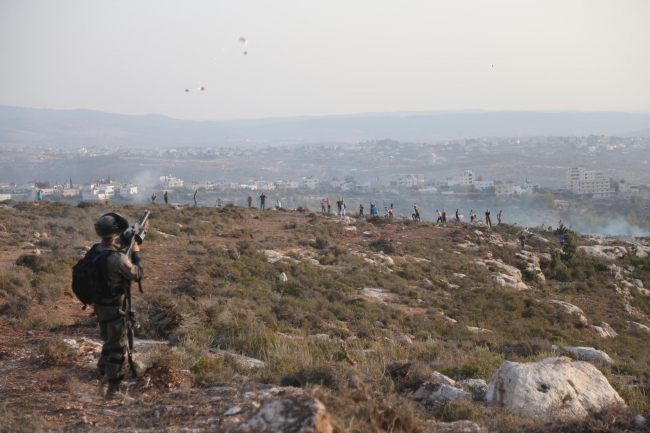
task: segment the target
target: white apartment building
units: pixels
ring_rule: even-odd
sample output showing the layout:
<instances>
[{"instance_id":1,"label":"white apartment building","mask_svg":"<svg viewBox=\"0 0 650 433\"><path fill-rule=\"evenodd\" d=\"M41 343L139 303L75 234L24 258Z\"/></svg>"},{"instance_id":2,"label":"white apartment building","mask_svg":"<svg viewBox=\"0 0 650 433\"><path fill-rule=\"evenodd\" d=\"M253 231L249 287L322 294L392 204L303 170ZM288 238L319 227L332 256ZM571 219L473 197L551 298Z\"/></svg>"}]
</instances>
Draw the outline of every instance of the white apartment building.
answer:
<instances>
[{"instance_id":1,"label":"white apartment building","mask_svg":"<svg viewBox=\"0 0 650 433\"><path fill-rule=\"evenodd\" d=\"M104 194L107 199L115 195L115 186L113 185L101 184L103 185L99 185L95 186L95 188L98 192L100 194Z\"/></svg>"},{"instance_id":2,"label":"white apartment building","mask_svg":"<svg viewBox=\"0 0 650 433\"><path fill-rule=\"evenodd\" d=\"M82 188L82 200L86 201L101 200L99 201L106 200L106 195L102 193L101 193L96 189L93 187L87 188L85 186L83 190Z\"/></svg>"},{"instance_id":3,"label":"white apartment building","mask_svg":"<svg viewBox=\"0 0 650 433\"><path fill-rule=\"evenodd\" d=\"M205 188L206 190L210 190L215 188L215 182L207 181L192 181L190 187L188 187L192 190L197 190L200 188Z\"/></svg>"},{"instance_id":4,"label":"white apartment building","mask_svg":"<svg viewBox=\"0 0 650 433\"><path fill-rule=\"evenodd\" d=\"M317 188L318 183L318 179L313 176L309 176L311 177L302 177L302 186L306 188L313 189Z\"/></svg>"},{"instance_id":5,"label":"white apartment building","mask_svg":"<svg viewBox=\"0 0 650 433\"><path fill-rule=\"evenodd\" d=\"M474 174L472 170L465 170L465 171L461 176L459 180L460 180L460 185L463 186L470 186L474 184Z\"/></svg>"},{"instance_id":6,"label":"white apartment building","mask_svg":"<svg viewBox=\"0 0 650 433\"><path fill-rule=\"evenodd\" d=\"M172 177L171 174L169 175L163 175L159 177L160 187L162 189L170 189L183 187L183 180Z\"/></svg>"},{"instance_id":7,"label":"white apartment building","mask_svg":"<svg viewBox=\"0 0 650 433\"><path fill-rule=\"evenodd\" d=\"M610 181L605 176L602 171L588 171L582 166L569 168L567 169L566 178L566 186L567 190L571 191L575 194L584 195L592 195L592 197L611 197L614 192L610 185Z\"/></svg>"},{"instance_id":8,"label":"white apartment building","mask_svg":"<svg viewBox=\"0 0 650 433\"><path fill-rule=\"evenodd\" d=\"M9 200L11 199L11 194L0 194L0 201Z\"/></svg>"},{"instance_id":9,"label":"white apartment building","mask_svg":"<svg viewBox=\"0 0 650 433\"><path fill-rule=\"evenodd\" d=\"M267 180L258 180L260 181L255 181L254 184L257 188L255 189L270 190L274 190L276 187L275 183Z\"/></svg>"},{"instance_id":10,"label":"white apartment building","mask_svg":"<svg viewBox=\"0 0 650 433\"><path fill-rule=\"evenodd\" d=\"M513 196L515 192L514 183L511 181L504 182L500 181L494 181L495 195L498 196Z\"/></svg>"},{"instance_id":11,"label":"white apartment building","mask_svg":"<svg viewBox=\"0 0 650 433\"><path fill-rule=\"evenodd\" d=\"M275 182L276 187L279 189L294 189L299 187L299 183L297 181L289 180L279 180Z\"/></svg>"},{"instance_id":12,"label":"white apartment building","mask_svg":"<svg viewBox=\"0 0 650 433\"><path fill-rule=\"evenodd\" d=\"M128 197L132 195L137 195L138 191L137 187L132 184L124 184L120 189L118 194L122 197Z\"/></svg>"},{"instance_id":13,"label":"white apartment building","mask_svg":"<svg viewBox=\"0 0 650 433\"><path fill-rule=\"evenodd\" d=\"M639 191L639 185L633 185L628 182L624 180L620 180L619 183L619 193L625 194L628 193L638 193Z\"/></svg>"},{"instance_id":14,"label":"white apartment building","mask_svg":"<svg viewBox=\"0 0 650 433\"><path fill-rule=\"evenodd\" d=\"M474 183L474 187L479 190L484 190L488 188L494 187L494 181L475 181Z\"/></svg>"},{"instance_id":15,"label":"white apartment building","mask_svg":"<svg viewBox=\"0 0 650 433\"><path fill-rule=\"evenodd\" d=\"M424 174L401 174L397 176L397 182L399 186L404 187L409 187L418 186L424 183Z\"/></svg>"}]
</instances>

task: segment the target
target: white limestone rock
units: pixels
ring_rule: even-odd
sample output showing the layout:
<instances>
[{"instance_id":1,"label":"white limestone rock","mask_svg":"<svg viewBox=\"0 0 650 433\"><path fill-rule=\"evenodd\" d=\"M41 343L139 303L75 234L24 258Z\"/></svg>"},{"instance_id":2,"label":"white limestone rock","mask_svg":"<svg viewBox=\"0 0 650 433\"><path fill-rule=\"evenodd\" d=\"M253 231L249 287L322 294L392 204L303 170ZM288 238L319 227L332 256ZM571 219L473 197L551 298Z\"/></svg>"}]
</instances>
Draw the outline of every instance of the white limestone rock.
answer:
<instances>
[{"instance_id":1,"label":"white limestone rock","mask_svg":"<svg viewBox=\"0 0 650 433\"><path fill-rule=\"evenodd\" d=\"M619 336L613 329L610 325L603 321L600 326L596 326L592 325L588 326L588 328L595 332L599 337L604 338L613 338Z\"/></svg>"},{"instance_id":2,"label":"white limestone rock","mask_svg":"<svg viewBox=\"0 0 650 433\"><path fill-rule=\"evenodd\" d=\"M610 246L597 245L593 246L579 246L578 248L585 252L586 254L591 255L596 257L610 260L614 260L619 259L623 257L627 254L627 250L623 247L615 246Z\"/></svg>"},{"instance_id":3,"label":"white limestone rock","mask_svg":"<svg viewBox=\"0 0 650 433\"><path fill-rule=\"evenodd\" d=\"M604 352L591 347L573 347L565 347L566 351L576 354L578 357L587 361L598 363L607 363L611 364L615 362Z\"/></svg>"},{"instance_id":4,"label":"white limestone rock","mask_svg":"<svg viewBox=\"0 0 650 433\"><path fill-rule=\"evenodd\" d=\"M401 344L409 346L413 344L412 340L411 339L408 335L404 334L399 334L395 339L395 341Z\"/></svg>"},{"instance_id":5,"label":"white limestone rock","mask_svg":"<svg viewBox=\"0 0 650 433\"><path fill-rule=\"evenodd\" d=\"M495 260L484 260L484 262L488 267L492 267L497 268L503 273L510 276L521 280L522 275L520 270L513 266L507 265L499 261Z\"/></svg>"},{"instance_id":6,"label":"white limestone rock","mask_svg":"<svg viewBox=\"0 0 650 433\"><path fill-rule=\"evenodd\" d=\"M576 324L580 326L588 326L588 319L584 316L584 312L578 307L572 304L563 301L557 300L550 300L549 303L560 306L565 309L568 313L572 315Z\"/></svg>"},{"instance_id":7,"label":"white limestone rock","mask_svg":"<svg viewBox=\"0 0 650 433\"><path fill-rule=\"evenodd\" d=\"M332 433L333 430L329 420L329 416L324 405L317 399L303 395L297 395L288 397L266 401L251 418L229 428L226 433L276 433L280 432L303 433Z\"/></svg>"},{"instance_id":8,"label":"white limestone rock","mask_svg":"<svg viewBox=\"0 0 650 433\"><path fill-rule=\"evenodd\" d=\"M573 362L567 357L548 358L532 363L520 363L504 361L492 377L486 395L486 400L524 417L529 417L545 421L566 421L586 419L591 413L596 413L613 406L624 405L624 401L611 386L601 372L590 363L579 361Z\"/></svg>"},{"instance_id":9,"label":"white limestone rock","mask_svg":"<svg viewBox=\"0 0 650 433\"><path fill-rule=\"evenodd\" d=\"M467 391L445 384L430 382L425 382L413 395L413 400L420 401L424 404L429 403L442 403L454 400L458 400L460 399L467 400L471 398L471 396Z\"/></svg>"}]
</instances>

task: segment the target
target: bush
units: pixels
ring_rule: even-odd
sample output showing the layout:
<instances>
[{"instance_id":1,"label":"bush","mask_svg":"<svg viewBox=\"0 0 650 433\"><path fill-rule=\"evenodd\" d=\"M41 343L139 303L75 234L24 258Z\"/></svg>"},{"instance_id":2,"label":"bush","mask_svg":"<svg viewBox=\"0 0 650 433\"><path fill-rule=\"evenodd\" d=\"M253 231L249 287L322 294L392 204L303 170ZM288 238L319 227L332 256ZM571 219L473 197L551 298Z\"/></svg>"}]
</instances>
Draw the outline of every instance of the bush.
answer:
<instances>
[{"instance_id":1,"label":"bush","mask_svg":"<svg viewBox=\"0 0 650 433\"><path fill-rule=\"evenodd\" d=\"M433 413L436 418L445 422L452 422L462 420L473 420L476 416L476 412L473 406L469 403L458 401L452 401L442 406L436 407Z\"/></svg>"},{"instance_id":2,"label":"bush","mask_svg":"<svg viewBox=\"0 0 650 433\"><path fill-rule=\"evenodd\" d=\"M64 342L59 340L47 340L40 343L38 352L43 361L44 364L48 366L53 366L60 365L68 359L68 350L69 346Z\"/></svg>"}]
</instances>

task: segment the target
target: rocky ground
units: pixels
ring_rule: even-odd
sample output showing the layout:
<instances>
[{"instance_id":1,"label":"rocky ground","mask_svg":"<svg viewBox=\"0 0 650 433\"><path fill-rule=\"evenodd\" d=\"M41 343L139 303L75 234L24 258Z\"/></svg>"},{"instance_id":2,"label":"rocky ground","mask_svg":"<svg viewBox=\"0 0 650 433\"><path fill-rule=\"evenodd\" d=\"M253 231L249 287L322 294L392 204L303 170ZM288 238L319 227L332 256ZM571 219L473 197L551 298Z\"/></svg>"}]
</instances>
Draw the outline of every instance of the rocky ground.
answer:
<instances>
[{"instance_id":1,"label":"rocky ground","mask_svg":"<svg viewBox=\"0 0 650 433\"><path fill-rule=\"evenodd\" d=\"M0 352L1 431L90 430L277 432L477 431L649 431L650 395L650 290L650 245L646 239L569 235L564 251L559 249L556 228L418 223L403 219L345 220L308 211L262 211L231 206L224 209L155 207L142 254L146 264L145 295L135 295L141 325L134 353L140 376L123 381L124 400L107 402L95 393L99 383L94 366L101 346L91 308L84 311L70 292L70 268L95 241L91 224L109 208L135 219L144 208L7 202L0 209ZM523 230L527 245L522 251L518 242Z\"/></svg>"}]
</instances>

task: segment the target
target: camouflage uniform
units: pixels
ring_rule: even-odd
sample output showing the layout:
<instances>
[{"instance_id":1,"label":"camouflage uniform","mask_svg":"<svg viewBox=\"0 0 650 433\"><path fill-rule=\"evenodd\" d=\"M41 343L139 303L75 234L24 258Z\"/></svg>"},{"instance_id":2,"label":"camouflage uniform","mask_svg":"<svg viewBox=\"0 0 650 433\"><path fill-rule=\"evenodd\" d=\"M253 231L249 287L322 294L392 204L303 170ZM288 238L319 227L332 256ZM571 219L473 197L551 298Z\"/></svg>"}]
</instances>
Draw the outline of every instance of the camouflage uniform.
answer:
<instances>
[{"instance_id":1,"label":"camouflage uniform","mask_svg":"<svg viewBox=\"0 0 650 433\"><path fill-rule=\"evenodd\" d=\"M94 311L99 322L101 339L104 343L97 367L109 383L119 383L123 377L122 372L126 351L126 326L123 312L124 292L125 285L130 285L132 281L139 281L143 275L142 263L138 253L132 253L133 262L118 248L121 246L104 241L97 248L98 252L110 250L118 252L109 255L106 261L106 276L112 296L107 298L101 298L94 306Z\"/></svg>"}]
</instances>

